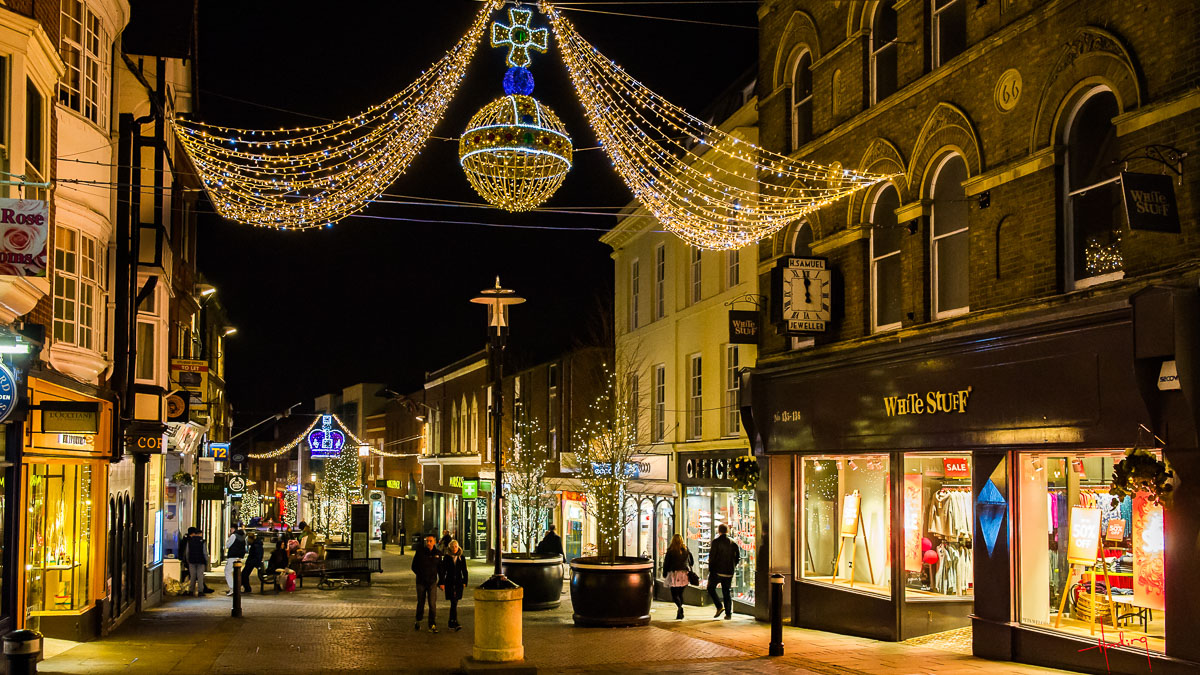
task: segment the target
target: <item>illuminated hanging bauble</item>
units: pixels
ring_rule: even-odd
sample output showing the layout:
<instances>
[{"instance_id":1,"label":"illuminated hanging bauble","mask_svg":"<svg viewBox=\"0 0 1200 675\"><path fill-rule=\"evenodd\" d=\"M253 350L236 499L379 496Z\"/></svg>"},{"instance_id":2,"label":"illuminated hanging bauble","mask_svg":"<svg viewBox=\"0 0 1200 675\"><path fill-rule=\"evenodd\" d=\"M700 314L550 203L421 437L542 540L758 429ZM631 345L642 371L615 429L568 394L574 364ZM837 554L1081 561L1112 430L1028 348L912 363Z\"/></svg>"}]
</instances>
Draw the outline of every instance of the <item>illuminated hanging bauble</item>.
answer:
<instances>
[{"instance_id":1,"label":"illuminated hanging bauble","mask_svg":"<svg viewBox=\"0 0 1200 675\"><path fill-rule=\"evenodd\" d=\"M573 148L565 127L553 111L528 95L511 94L491 102L474 115L460 139L459 152L460 162L471 185L486 201L500 208L514 212L531 210L546 201L559 188L572 164Z\"/></svg>"}]
</instances>

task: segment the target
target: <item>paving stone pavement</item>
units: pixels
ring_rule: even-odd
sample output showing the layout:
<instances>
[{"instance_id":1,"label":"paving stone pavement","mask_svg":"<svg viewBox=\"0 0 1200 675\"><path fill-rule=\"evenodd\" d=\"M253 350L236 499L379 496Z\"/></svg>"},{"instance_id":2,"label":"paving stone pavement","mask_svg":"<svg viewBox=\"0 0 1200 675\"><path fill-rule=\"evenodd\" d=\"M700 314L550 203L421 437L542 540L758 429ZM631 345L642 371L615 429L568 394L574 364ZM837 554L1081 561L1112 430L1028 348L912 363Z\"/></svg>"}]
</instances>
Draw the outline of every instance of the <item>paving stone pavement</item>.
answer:
<instances>
[{"instance_id":1,"label":"paving stone pavement","mask_svg":"<svg viewBox=\"0 0 1200 675\"><path fill-rule=\"evenodd\" d=\"M218 592L203 598L172 598L132 619L107 638L76 645L41 662L41 673L227 674L288 672L453 673L472 647L474 610L469 591L458 609L463 631L447 631L448 603L438 602L439 635L413 629L415 596L408 556L400 557L393 546L382 553L384 572L371 587L320 591L313 584L294 594L245 596L242 619L230 618L231 599L223 594L224 580L215 572L208 579ZM766 657L770 628L742 615L728 621L712 620L709 608L687 608L685 621L674 621L674 605L656 602L651 626L620 629L580 628L572 626L569 598L565 593L563 608L524 615L525 660L546 673L786 673L830 675L872 675L886 673L1026 674L1060 672L1014 664L984 661L932 642L920 646L890 643L785 627L786 656ZM492 571L488 565L471 563L472 584L484 580Z\"/></svg>"}]
</instances>

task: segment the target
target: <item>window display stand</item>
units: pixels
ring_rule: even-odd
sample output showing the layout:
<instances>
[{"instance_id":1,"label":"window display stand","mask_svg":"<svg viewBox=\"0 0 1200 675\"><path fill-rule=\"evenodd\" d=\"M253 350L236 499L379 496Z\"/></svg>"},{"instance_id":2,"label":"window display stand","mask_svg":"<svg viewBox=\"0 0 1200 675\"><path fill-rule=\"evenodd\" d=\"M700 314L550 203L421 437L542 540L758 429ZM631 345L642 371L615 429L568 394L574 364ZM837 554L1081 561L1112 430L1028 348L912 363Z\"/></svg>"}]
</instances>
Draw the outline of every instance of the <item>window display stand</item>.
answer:
<instances>
[{"instance_id":1,"label":"window display stand","mask_svg":"<svg viewBox=\"0 0 1200 675\"><path fill-rule=\"evenodd\" d=\"M874 586L873 567L871 561L869 549L869 542L862 517L861 500L860 493L856 490L846 497L846 502L843 507L843 521L841 529L841 538L835 559L834 572L831 582L836 584L842 554L846 547L846 540L850 539L849 546L850 552L848 582L852 589L854 584L854 565L856 557L857 537L860 532L864 538L864 547L866 554L870 582ZM850 518L845 517L850 514Z\"/></svg>"},{"instance_id":2,"label":"window display stand","mask_svg":"<svg viewBox=\"0 0 1200 675\"><path fill-rule=\"evenodd\" d=\"M1070 561L1070 574L1059 607L1055 622L1055 628L1059 628L1065 609L1067 598L1072 595L1077 571L1081 581L1090 576L1089 591L1091 596L1089 604L1089 621L1091 634L1095 635L1096 625L1097 595L1096 591L1097 567L1103 572L1106 585L1105 595L1107 599L1114 627L1118 620L1118 614L1111 592L1112 584L1104 554L1102 540L1098 537L1096 543L1096 558L1089 563L1077 561Z\"/></svg>"}]
</instances>

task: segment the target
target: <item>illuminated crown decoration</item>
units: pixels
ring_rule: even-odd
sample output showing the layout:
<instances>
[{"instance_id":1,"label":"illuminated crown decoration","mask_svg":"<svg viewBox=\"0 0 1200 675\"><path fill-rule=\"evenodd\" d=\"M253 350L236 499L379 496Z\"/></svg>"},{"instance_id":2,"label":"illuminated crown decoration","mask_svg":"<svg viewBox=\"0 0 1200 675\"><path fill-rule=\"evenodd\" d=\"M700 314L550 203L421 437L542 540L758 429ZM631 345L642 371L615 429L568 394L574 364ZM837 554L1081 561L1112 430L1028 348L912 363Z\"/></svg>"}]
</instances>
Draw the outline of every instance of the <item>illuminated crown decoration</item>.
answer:
<instances>
[{"instance_id":1,"label":"illuminated crown decoration","mask_svg":"<svg viewBox=\"0 0 1200 675\"><path fill-rule=\"evenodd\" d=\"M312 458L325 458L339 455L345 444L345 436L341 431L332 428L333 419L331 415L321 415L321 428L314 429L308 434L307 441L310 448Z\"/></svg>"},{"instance_id":2,"label":"illuminated crown decoration","mask_svg":"<svg viewBox=\"0 0 1200 675\"><path fill-rule=\"evenodd\" d=\"M534 208L555 193L573 162L573 150L563 124L551 110L532 98L531 51L547 52L551 30L590 125L619 175L651 218L695 247L731 250L757 241L833 202L885 180L891 176L840 169L775 153L693 116L641 84L584 39L551 3L541 0L539 8L549 20L550 28L531 28L532 9L509 9L507 25L496 21L490 32L492 46L508 48L505 96L485 106L473 118L459 141L459 159L473 188L490 203L513 212ZM219 213L230 220L282 229L300 229L328 225L362 209L400 175L428 140L458 87L492 13L504 6L504 0L488 0L464 37L450 52L399 94L353 118L316 127L273 131L241 130L176 119L176 132Z\"/></svg>"}]
</instances>

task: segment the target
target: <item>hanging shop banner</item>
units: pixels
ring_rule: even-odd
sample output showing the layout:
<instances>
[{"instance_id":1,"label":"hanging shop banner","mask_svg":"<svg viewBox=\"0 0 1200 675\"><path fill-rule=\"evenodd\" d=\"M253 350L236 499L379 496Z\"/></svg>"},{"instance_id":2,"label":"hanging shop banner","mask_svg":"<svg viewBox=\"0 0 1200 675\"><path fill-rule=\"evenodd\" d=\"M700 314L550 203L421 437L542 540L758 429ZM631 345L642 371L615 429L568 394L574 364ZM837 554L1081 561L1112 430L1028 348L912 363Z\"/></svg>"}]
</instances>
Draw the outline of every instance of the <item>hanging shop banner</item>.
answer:
<instances>
[{"instance_id":1,"label":"hanging shop banner","mask_svg":"<svg viewBox=\"0 0 1200 675\"><path fill-rule=\"evenodd\" d=\"M492 487L493 485L492 480L488 479L479 479L479 492L492 492Z\"/></svg>"},{"instance_id":2,"label":"hanging shop banner","mask_svg":"<svg viewBox=\"0 0 1200 675\"><path fill-rule=\"evenodd\" d=\"M1097 508L1089 508L1076 506L1072 508L1069 523L1068 563L1091 566L1095 565L1100 541L1101 525L1101 510Z\"/></svg>"},{"instance_id":3,"label":"hanging shop banner","mask_svg":"<svg viewBox=\"0 0 1200 675\"><path fill-rule=\"evenodd\" d=\"M202 457L198 459L198 472L197 483L210 483L214 482L215 470L215 460L210 457Z\"/></svg>"},{"instance_id":4,"label":"hanging shop banner","mask_svg":"<svg viewBox=\"0 0 1200 675\"><path fill-rule=\"evenodd\" d=\"M729 344L745 344L756 345L758 341L760 328L760 312L747 310L730 310L729 315Z\"/></svg>"},{"instance_id":5,"label":"hanging shop banner","mask_svg":"<svg viewBox=\"0 0 1200 675\"><path fill-rule=\"evenodd\" d=\"M1172 178L1168 175L1121 172L1121 180L1124 203L1130 229L1169 233L1180 233L1181 229Z\"/></svg>"},{"instance_id":6,"label":"hanging shop banner","mask_svg":"<svg viewBox=\"0 0 1200 675\"><path fill-rule=\"evenodd\" d=\"M475 499L478 495L478 479L467 479L462 481L461 490L462 490L461 494L463 499Z\"/></svg>"},{"instance_id":7,"label":"hanging shop banner","mask_svg":"<svg viewBox=\"0 0 1200 675\"><path fill-rule=\"evenodd\" d=\"M212 459L224 461L228 459L228 455L230 443L226 442L209 442L209 454Z\"/></svg>"},{"instance_id":8,"label":"hanging shop banner","mask_svg":"<svg viewBox=\"0 0 1200 675\"><path fill-rule=\"evenodd\" d=\"M153 425L147 428L138 428L132 427L127 431L126 440L129 451L138 454L160 454L164 452L166 445L166 429L161 425Z\"/></svg>"},{"instance_id":9,"label":"hanging shop banner","mask_svg":"<svg viewBox=\"0 0 1200 675\"><path fill-rule=\"evenodd\" d=\"M47 273L47 248L49 224L48 205L44 200L0 199L0 274L30 277L45 277Z\"/></svg>"},{"instance_id":10,"label":"hanging shop banner","mask_svg":"<svg viewBox=\"0 0 1200 675\"><path fill-rule=\"evenodd\" d=\"M922 506L922 488L923 476L919 473L914 474L905 474L904 493L905 571L920 572L922 568L922 541L923 537L922 526L923 511Z\"/></svg>"},{"instance_id":11,"label":"hanging shop banner","mask_svg":"<svg viewBox=\"0 0 1200 675\"><path fill-rule=\"evenodd\" d=\"M213 482L199 482L196 484L197 490L197 498L201 500L220 501L224 500L225 494L225 486L223 477L219 476L215 476Z\"/></svg>"},{"instance_id":12,"label":"hanging shop banner","mask_svg":"<svg viewBox=\"0 0 1200 675\"><path fill-rule=\"evenodd\" d=\"M240 475L232 475L228 481L228 487L231 493L237 494L239 495L245 491L247 484L246 479Z\"/></svg>"},{"instance_id":13,"label":"hanging shop banner","mask_svg":"<svg viewBox=\"0 0 1200 675\"><path fill-rule=\"evenodd\" d=\"M167 414L167 422L183 423L189 422L189 408L190 396L183 392L174 392L165 398Z\"/></svg>"},{"instance_id":14,"label":"hanging shop banner","mask_svg":"<svg viewBox=\"0 0 1200 675\"><path fill-rule=\"evenodd\" d=\"M1132 509L1133 513L1133 569L1134 605L1151 609L1163 610L1165 606L1165 544L1163 510L1162 506L1154 504L1142 492L1133 499Z\"/></svg>"}]
</instances>

